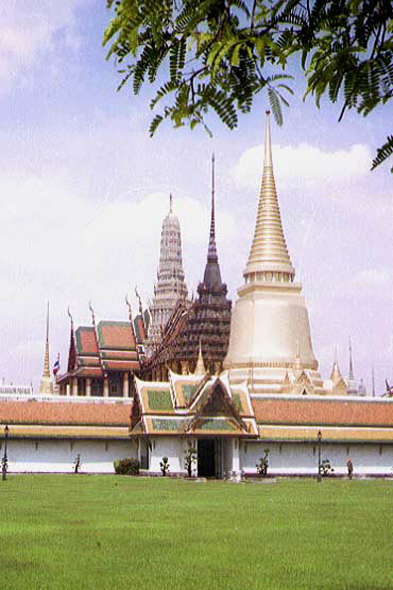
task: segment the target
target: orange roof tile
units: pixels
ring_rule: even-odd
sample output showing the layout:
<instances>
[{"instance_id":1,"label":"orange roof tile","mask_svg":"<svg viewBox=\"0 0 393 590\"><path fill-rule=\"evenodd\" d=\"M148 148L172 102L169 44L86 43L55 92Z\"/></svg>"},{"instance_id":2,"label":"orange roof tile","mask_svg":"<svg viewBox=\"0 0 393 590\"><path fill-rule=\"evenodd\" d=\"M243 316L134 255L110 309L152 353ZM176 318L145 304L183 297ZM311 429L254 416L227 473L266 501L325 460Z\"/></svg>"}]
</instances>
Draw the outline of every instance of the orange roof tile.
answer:
<instances>
[{"instance_id":1,"label":"orange roof tile","mask_svg":"<svg viewBox=\"0 0 393 590\"><path fill-rule=\"evenodd\" d=\"M113 349L117 350L122 349L136 349L136 344L134 334L130 322L117 322L103 321L99 323L97 328L100 342L100 348L107 349Z\"/></svg>"},{"instance_id":2,"label":"orange roof tile","mask_svg":"<svg viewBox=\"0 0 393 590\"><path fill-rule=\"evenodd\" d=\"M98 355L98 349L96 337L94 328L90 327L79 327L75 332L77 347L78 355L91 354Z\"/></svg>"},{"instance_id":3,"label":"orange roof tile","mask_svg":"<svg viewBox=\"0 0 393 590\"><path fill-rule=\"evenodd\" d=\"M100 425L128 426L130 422L131 405L120 403L98 403L46 402L32 400L30 401L0 401L0 421L4 424L36 424L67 425Z\"/></svg>"},{"instance_id":4,"label":"orange roof tile","mask_svg":"<svg viewBox=\"0 0 393 590\"><path fill-rule=\"evenodd\" d=\"M314 399L285 399L281 400L276 398L251 398L257 422L265 424L339 425L366 426L393 426L393 403L362 401Z\"/></svg>"}]
</instances>

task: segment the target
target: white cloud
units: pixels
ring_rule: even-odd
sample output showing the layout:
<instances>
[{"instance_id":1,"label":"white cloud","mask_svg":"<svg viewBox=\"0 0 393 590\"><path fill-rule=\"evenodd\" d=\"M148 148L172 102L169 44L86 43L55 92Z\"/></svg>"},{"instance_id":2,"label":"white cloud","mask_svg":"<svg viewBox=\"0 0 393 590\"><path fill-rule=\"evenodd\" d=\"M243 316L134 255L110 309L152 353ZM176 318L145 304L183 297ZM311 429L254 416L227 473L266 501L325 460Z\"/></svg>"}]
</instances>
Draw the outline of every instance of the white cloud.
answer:
<instances>
[{"instance_id":1,"label":"white cloud","mask_svg":"<svg viewBox=\"0 0 393 590\"><path fill-rule=\"evenodd\" d=\"M79 36L76 30L76 21L75 14L76 10L91 0L67 0L67 2L59 2L55 0L19 0L16 7L15 0L2 0L0 11L0 77L3 92L18 80L21 83L26 83L26 75L31 77L31 67L45 52L52 51L58 46L63 45L74 50L79 48ZM62 34L62 39L54 38L60 33Z\"/></svg>"},{"instance_id":2,"label":"white cloud","mask_svg":"<svg viewBox=\"0 0 393 590\"><path fill-rule=\"evenodd\" d=\"M341 183L362 176L368 172L372 157L369 148L362 144L355 144L346 150L338 150L331 152L326 152L315 146L306 143L302 143L294 146L287 146L273 145L273 155L275 174L278 179L283 182L290 180L300 180L304 182L320 182L326 180ZM233 172L234 178L240 186L255 188L260 181L263 162L263 146L259 145L248 149L242 154Z\"/></svg>"},{"instance_id":3,"label":"white cloud","mask_svg":"<svg viewBox=\"0 0 393 590\"><path fill-rule=\"evenodd\" d=\"M168 195L164 193L151 193L136 202L129 200L117 200L99 203L74 192L66 185L59 184L53 180L35 176L28 176L22 182L0 177L0 190L3 195L0 205L0 219L3 229L0 235L0 261L3 277L3 297L0 303L0 314L7 315L12 301L24 286L29 288L30 297L37 297L33 305L40 306L40 299L56 292L81 298L95 290L102 300L114 298L114 284L125 285L138 283L143 291L147 293L151 290L158 260L161 226L169 206ZM174 209L180 220L184 250L195 250L200 261L190 280L195 282L202 276L209 224L209 209L191 197L174 198ZM234 219L228 213L218 214L218 222L221 242L228 242L237 234Z\"/></svg>"}]
</instances>

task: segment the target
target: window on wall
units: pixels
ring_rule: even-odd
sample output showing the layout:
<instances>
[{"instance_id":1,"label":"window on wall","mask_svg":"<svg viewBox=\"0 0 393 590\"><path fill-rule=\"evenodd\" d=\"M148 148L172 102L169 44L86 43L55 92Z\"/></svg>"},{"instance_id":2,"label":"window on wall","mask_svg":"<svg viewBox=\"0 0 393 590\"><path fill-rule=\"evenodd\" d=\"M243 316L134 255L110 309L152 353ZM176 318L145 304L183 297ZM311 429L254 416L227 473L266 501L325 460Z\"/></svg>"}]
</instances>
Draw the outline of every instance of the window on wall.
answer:
<instances>
[{"instance_id":1,"label":"window on wall","mask_svg":"<svg viewBox=\"0 0 393 590\"><path fill-rule=\"evenodd\" d=\"M94 396L102 397L103 395L103 381L100 379L92 379L91 386L91 395Z\"/></svg>"},{"instance_id":2,"label":"window on wall","mask_svg":"<svg viewBox=\"0 0 393 590\"><path fill-rule=\"evenodd\" d=\"M120 373L111 373L109 377L109 395L113 397L121 397L122 395L122 374Z\"/></svg>"}]
</instances>

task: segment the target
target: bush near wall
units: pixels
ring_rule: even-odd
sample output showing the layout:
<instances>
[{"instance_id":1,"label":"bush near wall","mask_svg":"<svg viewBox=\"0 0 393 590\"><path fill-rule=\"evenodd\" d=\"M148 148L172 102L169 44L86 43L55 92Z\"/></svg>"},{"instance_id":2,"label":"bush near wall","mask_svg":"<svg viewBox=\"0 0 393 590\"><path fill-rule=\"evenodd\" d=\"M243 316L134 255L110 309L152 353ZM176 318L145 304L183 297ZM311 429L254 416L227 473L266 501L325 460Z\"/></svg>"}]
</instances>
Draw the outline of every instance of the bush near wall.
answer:
<instances>
[{"instance_id":1,"label":"bush near wall","mask_svg":"<svg viewBox=\"0 0 393 590\"><path fill-rule=\"evenodd\" d=\"M138 460L133 458L122 459L114 462L114 469L116 474L125 475L139 475L140 464Z\"/></svg>"}]
</instances>

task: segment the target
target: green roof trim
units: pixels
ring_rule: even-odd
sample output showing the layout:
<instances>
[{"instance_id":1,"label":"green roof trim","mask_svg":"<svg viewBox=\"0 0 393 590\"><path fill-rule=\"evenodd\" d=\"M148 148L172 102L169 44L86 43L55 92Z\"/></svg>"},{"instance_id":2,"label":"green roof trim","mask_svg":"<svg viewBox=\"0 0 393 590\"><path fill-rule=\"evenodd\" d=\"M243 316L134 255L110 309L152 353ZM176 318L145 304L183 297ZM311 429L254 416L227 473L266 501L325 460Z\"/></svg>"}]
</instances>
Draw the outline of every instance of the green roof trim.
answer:
<instances>
[{"instance_id":1,"label":"green roof trim","mask_svg":"<svg viewBox=\"0 0 393 590\"><path fill-rule=\"evenodd\" d=\"M154 411L173 411L173 406L170 392L169 388L164 390L147 390L148 401L150 409Z\"/></svg>"},{"instance_id":2,"label":"green roof trim","mask_svg":"<svg viewBox=\"0 0 393 590\"><path fill-rule=\"evenodd\" d=\"M185 385L181 386L183 396L187 404L188 404L193 396L195 391L197 387L197 385L189 384Z\"/></svg>"},{"instance_id":3,"label":"green roof trim","mask_svg":"<svg viewBox=\"0 0 393 590\"><path fill-rule=\"evenodd\" d=\"M226 420L206 420L196 428L199 430L207 430L216 431L220 430L233 431L237 430L235 426Z\"/></svg>"},{"instance_id":4,"label":"green roof trim","mask_svg":"<svg viewBox=\"0 0 393 590\"><path fill-rule=\"evenodd\" d=\"M179 421L174 420L152 419L152 425L154 430L159 430L171 432L177 432L179 429L179 425L180 425Z\"/></svg>"}]
</instances>

